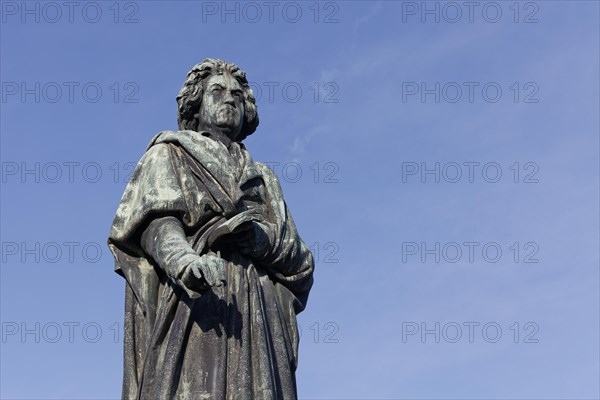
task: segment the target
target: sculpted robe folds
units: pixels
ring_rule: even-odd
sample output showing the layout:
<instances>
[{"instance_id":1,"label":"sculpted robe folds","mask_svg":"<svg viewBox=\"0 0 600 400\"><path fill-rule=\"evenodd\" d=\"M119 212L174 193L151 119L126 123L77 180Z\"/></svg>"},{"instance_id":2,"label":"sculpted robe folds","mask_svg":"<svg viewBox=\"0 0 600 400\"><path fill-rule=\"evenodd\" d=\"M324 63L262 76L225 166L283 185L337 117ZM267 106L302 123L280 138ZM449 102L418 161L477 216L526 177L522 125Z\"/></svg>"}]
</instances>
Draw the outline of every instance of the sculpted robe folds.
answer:
<instances>
[{"instance_id":1,"label":"sculpted robe folds","mask_svg":"<svg viewBox=\"0 0 600 400\"><path fill-rule=\"evenodd\" d=\"M228 147L203 133L188 131L164 131L155 137L137 166L125 191L112 226L108 242L116 261L115 270L126 279L123 399L226 399L263 399L296 398L295 370L297 365L298 347L297 313L304 309L313 280L314 263L311 253L300 238L283 198L278 180L269 168L253 161L243 145L235 142ZM142 249L141 236L152 220L164 217L175 217L181 222L188 242L198 255L211 254L226 260L226 285L197 293L181 285L176 272L162 268ZM271 228L273 243L267 254L258 261L241 255L232 244L220 246L216 244L226 222L249 210L263 218Z\"/></svg>"}]
</instances>

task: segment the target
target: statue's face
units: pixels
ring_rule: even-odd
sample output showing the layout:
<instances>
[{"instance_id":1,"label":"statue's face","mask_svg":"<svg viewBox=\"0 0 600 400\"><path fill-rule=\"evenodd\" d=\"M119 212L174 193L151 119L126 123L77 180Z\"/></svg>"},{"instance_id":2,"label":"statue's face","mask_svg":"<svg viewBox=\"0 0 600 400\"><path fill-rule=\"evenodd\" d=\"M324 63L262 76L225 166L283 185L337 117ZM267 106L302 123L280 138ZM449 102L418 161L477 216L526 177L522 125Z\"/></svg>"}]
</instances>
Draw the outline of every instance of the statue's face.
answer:
<instances>
[{"instance_id":1,"label":"statue's face","mask_svg":"<svg viewBox=\"0 0 600 400\"><path fill-rule=\"evenodd\" d=\"M204 90L199 117L201 126L211 126L216 127L228 135L231 140L235 140L242 128L244 117L244 106L243 89L236 79L227 73L220 75L211 75L204 84Z\"/></svg>"}]
</instances>

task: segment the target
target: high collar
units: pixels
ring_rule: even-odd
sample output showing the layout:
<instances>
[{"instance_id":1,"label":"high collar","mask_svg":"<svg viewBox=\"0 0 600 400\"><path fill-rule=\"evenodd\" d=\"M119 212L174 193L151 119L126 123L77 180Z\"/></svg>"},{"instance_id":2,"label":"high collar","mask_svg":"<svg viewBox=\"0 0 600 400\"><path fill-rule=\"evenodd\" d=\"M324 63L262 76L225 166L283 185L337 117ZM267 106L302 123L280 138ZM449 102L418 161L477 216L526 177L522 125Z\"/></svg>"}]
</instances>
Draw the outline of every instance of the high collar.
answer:
<instances>
[{"instance_id":1,"label":"high collar","mask_svg":"<svg viewBox=\"0 0 600 400\"><path fill-rule=\"evenodd\" d=\"M208 137L213 140L220 142L228 148L230 147L230 146L233 142L227 135L221 132L217 131L208 131L203 130L201 131L197 132L203 136Z\"/></svg>"}]
</instances>

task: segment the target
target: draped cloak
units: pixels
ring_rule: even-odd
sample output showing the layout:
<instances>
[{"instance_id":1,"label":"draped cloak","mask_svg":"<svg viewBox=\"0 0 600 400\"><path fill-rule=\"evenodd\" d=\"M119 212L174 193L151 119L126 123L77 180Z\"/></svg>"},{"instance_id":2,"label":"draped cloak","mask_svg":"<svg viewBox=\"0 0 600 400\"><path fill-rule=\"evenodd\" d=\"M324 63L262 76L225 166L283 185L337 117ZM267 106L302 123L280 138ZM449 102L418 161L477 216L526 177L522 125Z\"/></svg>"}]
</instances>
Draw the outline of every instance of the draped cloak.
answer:
<instances>
[{"instance_id":1,"label":"draped cloak","mask_svg":"<svg viewBox=\"0 0 600 400\"><path fill-rule=\"evenodd\" d=\"M243 145L235 142L227 147L204 132L182 131L164 131L154 137L135 169L122 197L109 236L108 245L116 260L115 271L126 279L123 399L296 399L295 371L297 366L299 340L296 315L304 309L313 280L314 261L311 253L300 237L285 203L277 177L264 165L253 161ZM185 230L187 241L198 254L214 254L226 260L226 285L196 294L183 286L170 271L165 271L141 247L141 235L151 221L164 216L177 216ZM231 245L220 247L209 239L226 221L248 209L257 210L273 229L272 248L258 261L241 254Z\"/></svg>"}]
</instances>

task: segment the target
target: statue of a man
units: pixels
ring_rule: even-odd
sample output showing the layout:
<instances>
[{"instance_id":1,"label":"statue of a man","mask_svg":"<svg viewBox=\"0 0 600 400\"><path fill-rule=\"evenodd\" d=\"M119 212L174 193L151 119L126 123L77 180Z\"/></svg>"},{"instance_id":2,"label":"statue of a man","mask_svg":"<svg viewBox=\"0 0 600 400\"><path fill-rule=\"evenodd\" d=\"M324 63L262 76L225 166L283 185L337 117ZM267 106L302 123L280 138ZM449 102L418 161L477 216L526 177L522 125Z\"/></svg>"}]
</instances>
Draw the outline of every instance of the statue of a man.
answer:
<instances>
[{"instance_id":1,"label":"statue of a man","mask_svg":"<svg viewBox=\"0 0 600 400\"><path fill-rule=\"evenodd\" d=\"M300 237L283 197L277 177L265 165L253 161L242 142L259 125L256 104L244 72L236 66L217 59L207 59L192 68L178 97L179 131L163 131L153 138L138 164L124 193L111 228L108 244L116 260L115 270L126 279L123 399L296 399L295 375L299 340L296 315L304 309L313 280L314 261L311 253Z\"/></svg>"}]
</instances>

